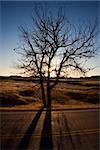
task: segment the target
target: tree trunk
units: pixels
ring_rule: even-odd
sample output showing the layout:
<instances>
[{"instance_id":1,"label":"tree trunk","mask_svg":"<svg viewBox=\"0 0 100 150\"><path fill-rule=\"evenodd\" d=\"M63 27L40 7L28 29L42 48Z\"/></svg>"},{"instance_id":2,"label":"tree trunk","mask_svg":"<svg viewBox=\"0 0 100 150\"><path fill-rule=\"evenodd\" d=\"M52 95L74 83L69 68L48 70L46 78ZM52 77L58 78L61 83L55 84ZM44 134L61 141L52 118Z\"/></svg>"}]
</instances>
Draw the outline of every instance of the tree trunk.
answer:
<instances>
[{"instance_id":1,"label":"tree trunk","mask_svg":"<svg viewBox=\"0 0 100 150\"><path fill-rule=\"evenodd\" d=\"M50 108L51 108L51 91L49 86L47 89L47 107Z\"/></svg>"},{"instance_id":2,"label":"tree trunk","mask_svg":"<svg viewBox=\"0 0 100 150\"><path fill-rule=\"evenodd\" d=\"M50 82L50 70L49 72L50 64L48 67L48 71L47 84L47 107L50 108L51 108L51 95Z\"/></svg>"},{"instance_id":3,"label":"tree trunk","mask_svg":"<svg viewBox=\"0 0 100 150\"><path fill-rule=\"evenodd\" d=\"M44 107L46 107L46 103L45 92L43 83L43 79L40 79L41 89L42 100L43 102Z\"/></svg>"}]
</instances>

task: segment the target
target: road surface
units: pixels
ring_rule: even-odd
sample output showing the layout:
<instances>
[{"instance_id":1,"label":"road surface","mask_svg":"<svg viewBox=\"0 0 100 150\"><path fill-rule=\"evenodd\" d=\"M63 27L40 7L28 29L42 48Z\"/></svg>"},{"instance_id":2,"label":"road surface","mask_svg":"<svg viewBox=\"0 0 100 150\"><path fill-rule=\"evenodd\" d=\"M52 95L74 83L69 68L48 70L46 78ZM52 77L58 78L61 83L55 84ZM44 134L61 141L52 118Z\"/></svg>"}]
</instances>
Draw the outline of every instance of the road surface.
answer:
<instances>
[{"instance_id":1,"label":"road surface","mask_svg":"<svg viewBox=\"0 0 100 150\"><path fill-rule=\"evenodd\" d=\"M41 109L40 111L1 111L0 135L1 143L1 150L27 150L25 149L32 150L47 150L45 149L54 150L99 150L99 113L98 109L79 110L55 111L51 111L49 110L45 111Z\"/></svg>"}]
</instances>

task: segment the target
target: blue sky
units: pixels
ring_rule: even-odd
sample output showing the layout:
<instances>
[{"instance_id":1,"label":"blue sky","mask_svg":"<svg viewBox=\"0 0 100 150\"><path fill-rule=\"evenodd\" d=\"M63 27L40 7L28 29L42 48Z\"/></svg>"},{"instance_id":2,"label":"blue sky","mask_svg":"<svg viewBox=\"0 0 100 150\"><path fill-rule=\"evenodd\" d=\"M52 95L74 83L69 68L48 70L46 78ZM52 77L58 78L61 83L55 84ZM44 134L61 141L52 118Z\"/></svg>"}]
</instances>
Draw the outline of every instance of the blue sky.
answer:
<instances>
[{"instance_id":1,"label":"blue sky","mask_svg":"<svg viewBox=\"0 0 100 150\"><path fill-rule=\"evenodd\" d=\"M18 70L15 68L14 67L18 59L18 56L14 53L13 49L17 47L17 43L19 42L19 34L18 27L21 25L31 26L32 21L31 18L35 2L33 1L9 1L0 1L0 10L1 14L0 19L0 39L1 43L0 50L0 75L9 75L13 74L13 75L18 73ZM47 10L50 9L54 14L56 11L56 10L59 6L64 5L65 9L66 15L73 24L82 23L89 21L93 22L95 19L99 17L99 2L93 1L76 1L72 2L64 1L62 5L62 3L61 1L57 2L50 1L50 2L40 2L44 4L45 3L45 6ZM88 75L100 75L100 66L99 59L100 61L100 56L98 55L94 60L93 58L91 62L90 60L88 65L95 67L95 66L98 67L94 70L89 72Z\"/></svg>"}]
</instances>

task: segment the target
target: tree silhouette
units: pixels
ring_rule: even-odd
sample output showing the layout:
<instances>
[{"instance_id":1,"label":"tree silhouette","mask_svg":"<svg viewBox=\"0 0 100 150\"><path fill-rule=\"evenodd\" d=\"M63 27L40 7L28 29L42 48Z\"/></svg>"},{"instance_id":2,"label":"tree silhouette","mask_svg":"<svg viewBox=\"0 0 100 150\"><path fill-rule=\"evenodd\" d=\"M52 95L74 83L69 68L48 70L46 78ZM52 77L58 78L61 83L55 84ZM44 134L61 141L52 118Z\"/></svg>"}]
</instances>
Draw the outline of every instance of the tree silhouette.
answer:
<instances>
[{"instance_id":1,"label":"tree silhouette","mask_svg":"<svg viewBox=\"0 0 100 150\"><path fill-rule=\"evenodd\" d=\"M24 71L25 73L29 73L33 76L35 76L39 77L39 82L41 86L41 90L42 100L45 108L46 107L51 107L51 92L58 82L60 77L70 73L71 70L79 71L84 74L87 70L87 69L83 67L83 61L95 56L96 52L95 37L97 33L97 27L96 23L92 24L84 25L80 27L76 27L70 23L65 14L62 8L61 8L56 12L56 16L49 12L46 12L42 9L41 11L37 9L35 9L32 17L32 28L30 29L26 28L22 26L20 27L21 37L21 46L16 50L22 55L21 64L21 68L25 70ZM51 81L51 77L55 77L55 79ZM45 83L44 85L44 81L46 81Z\"/></svg>"}]
</instances>

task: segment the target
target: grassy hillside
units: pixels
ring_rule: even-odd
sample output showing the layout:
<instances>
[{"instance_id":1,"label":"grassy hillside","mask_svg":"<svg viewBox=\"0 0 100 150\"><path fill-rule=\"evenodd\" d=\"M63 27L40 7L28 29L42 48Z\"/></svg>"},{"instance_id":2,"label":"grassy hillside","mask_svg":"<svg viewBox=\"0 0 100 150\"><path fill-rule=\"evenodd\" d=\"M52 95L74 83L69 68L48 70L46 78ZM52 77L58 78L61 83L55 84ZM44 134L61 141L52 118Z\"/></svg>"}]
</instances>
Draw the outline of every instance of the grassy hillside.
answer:
<instances>
[{"instance_id":1,"label":"grassy hillside","mask_svg":"<svg viewBox=\"0 0 100 150\"><path fill-rule=\"evenodd\" d=\"M52 93L52 102L53 104L74 105L86 103L97 104L99 103L99 81L97 80L86 80L84 79L80 81L75 81L60 82L55 88ZM41 103L41 97L39 85L40 84L36 83L24 81L5 80L4 80L1 80L0 83L0 106L10 106L23 105L32 104Z\"/></svg>"}]
</instances>

